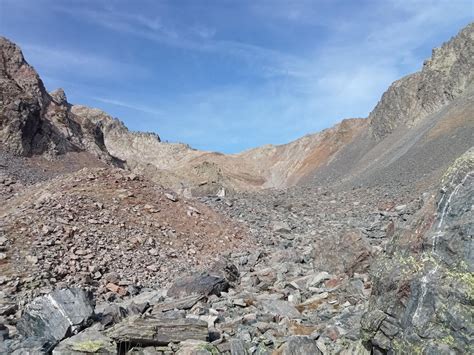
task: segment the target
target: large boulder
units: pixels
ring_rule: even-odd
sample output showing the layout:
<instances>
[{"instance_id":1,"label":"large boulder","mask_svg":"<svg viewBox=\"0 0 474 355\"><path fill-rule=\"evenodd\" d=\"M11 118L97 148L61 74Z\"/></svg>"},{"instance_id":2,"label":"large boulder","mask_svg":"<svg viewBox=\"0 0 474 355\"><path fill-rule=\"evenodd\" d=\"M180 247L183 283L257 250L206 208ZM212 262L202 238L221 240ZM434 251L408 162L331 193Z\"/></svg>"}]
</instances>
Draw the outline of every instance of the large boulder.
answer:
<instances>
[{"instance_id":1,"label":"large boulder","mask_svg":"<svg viewBox=\"0 0 474 355\"><path fill-rule=\"evenodd\" d=\"M133 316L125 319L106 331L106 335L120 344L140 344L143 346L164 345L181 342L189 339L207 341L208 335L208 326L206 322L195 319L182 318L160 317L141 317Z\"/></svg>"},{"instance_id":2,"label":"large boulder","mask_svg":"<svg viewBox=\"0 0 474 355\"><path fill-rule=\"evenodd\" d=\"M18 333L26 338L36 338L48 343L55 344L67 337L77 333L91 323L94 310L94 302L92 298L92 294L81 289L75 288L69 288L55 291L45 296L38 297L28 304L17 324Z\"/></svg>"},{"instance_id":3,"label":"large boulder","mask_svg":"<svg viewBox=\"0 0 474 355\"><path fill-rule=\"evenodd\" d=\"M221 292L228 290L229 284L225 278L217 276L210 275L206 273L206 274L181 278L175 281L168 291L167 296L175 298L180 298L192 295L203 295L201 296L215 295L220 296Z\"/></svg>"}]
</instances>

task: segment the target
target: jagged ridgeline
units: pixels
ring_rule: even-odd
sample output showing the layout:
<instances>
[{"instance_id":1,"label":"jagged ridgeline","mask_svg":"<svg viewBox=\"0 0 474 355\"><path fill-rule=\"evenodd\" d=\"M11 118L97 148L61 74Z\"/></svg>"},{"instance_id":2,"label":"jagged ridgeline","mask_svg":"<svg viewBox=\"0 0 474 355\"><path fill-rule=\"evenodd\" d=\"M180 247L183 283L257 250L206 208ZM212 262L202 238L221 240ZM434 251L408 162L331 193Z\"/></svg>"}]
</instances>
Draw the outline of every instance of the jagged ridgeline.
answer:
<instances>
[{"instance_id":1,"label":"jagged ridgeline","mask_svg":"<svg viewBox=\"0 0 474 355\"><path fill-rule=\"evenodd\" d=\"M162 142L156 133L130 132L123 123L100 110L69 103L63 89L48 93L35 69L27 63L18 45L0 36L0 347L0 353L89 354L93 353L211 355L384 354L473 354L473 329L474 139L474 24L469 25L433 52L420 71L392 83L368 118L345 119L333 127L280 146L270 145L231 155L195 150L187 145Z\"/></svg>"},{"instance_id":2,"label":"jagged ridgeline","mask_svg":"<svg viewBox=\"0 0 474 355\"><path fill-rule=\"evenodd\" d=\"M416 182L441 173L453 160L472 145L473 125L473 24L434 51L432 57L424 63L421 71L407 76L393 83L367 118L344 120L332 128L302 138L282 146L265 146L234 155L225 155L195 150L184 144L162 143L156 134L129 132L123 124L100 110L69 104L62 89L48 95L37 73L25 60L19 48L3 37L0 41L3 57L1 65L2 74L1 141L5 148L16 154L27 155L48 153L55 155L73 151L88 151L105 161L124 165L137 172L146 174L159 183L194 195L217 193L223 189L241 191L275 187L282 188L304 183L330 184L336 181L354 185L397 184Z\"/></svg>"}]
</instances>

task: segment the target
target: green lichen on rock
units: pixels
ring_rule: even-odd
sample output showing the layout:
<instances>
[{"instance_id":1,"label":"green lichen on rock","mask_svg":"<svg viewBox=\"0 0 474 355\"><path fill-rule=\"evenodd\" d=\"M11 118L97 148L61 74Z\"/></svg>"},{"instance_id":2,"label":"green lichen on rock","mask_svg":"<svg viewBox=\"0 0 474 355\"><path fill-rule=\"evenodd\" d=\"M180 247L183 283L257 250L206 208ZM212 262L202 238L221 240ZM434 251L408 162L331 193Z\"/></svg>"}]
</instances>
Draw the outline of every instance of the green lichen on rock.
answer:
<instances>
[{"instance_id":1,"label":"green lichen on rock","mask_svg":"<svg viewBox=\"0 0 474 355\"><path fill-rule=\"evenodd\" d=\"M91 340L89 341L77 342L71 346L71 349L75 351L79 351L87 353L95 353L97 352L105 346L107 345L104 341L100 340Z\"/></svg>"},{"instance_id":2,"label":"green lichen on rock","mask_svg":"<svg viewBox=\"0 0 474 355\"><path fill-rule=\"evenodd\" d=\"M467 291L467 295L470 301L474 301L474 274L468 271L462 271L458 270L454 269L456 270L446 270L446 276L454 281L458 283L462 286L464 286Z\"/></svg>"},{"instance_id":3,"label":"green lichen on rock","mask_svg":"<svg viewBox=\"0 0 474 355\"><path fill-rule=\"evenodd\" d=\"M394 339L391 343L392 346L395 354L405 354L422 355L423 353L423 348L422 346L418 344L414 344L407 341L406 340Z\"/></svg>"},{"instance_id":4,"label":"green lichen on rock","mask_svg":"<svg viewBox=\"0 0 474 355\"><path fill-rule=\"evenodd\" d=\"M455 180L457 174L468 171L474 169L474 148L471 148L458 158L454 162L446 171L441 180L441 186L447 186L451 181Z\"/></svg>"},{"instance_id":5,"label":"green lichen on rock","mask_svg":"<svg viewBox=\"0 0 474 355\"><path fill-rule=\"evenodd\" d=\"M218 349L214 346L212 344L206 343L199 346L200 350L203 350L208 352L209 354L214 355L218 355L219 353Z\"/></svg>"}]
</instances>

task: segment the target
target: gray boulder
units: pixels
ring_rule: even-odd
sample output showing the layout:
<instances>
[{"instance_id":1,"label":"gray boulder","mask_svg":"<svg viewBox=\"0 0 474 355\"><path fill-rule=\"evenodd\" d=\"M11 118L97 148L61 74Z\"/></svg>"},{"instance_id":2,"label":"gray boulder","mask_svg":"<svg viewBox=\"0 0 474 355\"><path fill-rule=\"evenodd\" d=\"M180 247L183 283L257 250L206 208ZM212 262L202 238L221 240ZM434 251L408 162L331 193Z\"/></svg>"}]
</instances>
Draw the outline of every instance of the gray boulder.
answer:
<instances>
[{"instance_id":1,"label":"gray boulder","mask_svg":"<svg viewBox=\"0 0 474 355\"><path fill-rule=\"evenodd\" d=\"M117 350L116 344L109 338L95 329L89 328L70 338L64 340L56 346L53 351L53 355L68 355L89 353L108 354L115 354Z\"/></svg>"},{"instance_id":2,"label":"gray boulder","mask_svg":"<svg viewBox=\"0 0 474 355\"><path fill-rule=\"evenodd\" d=\"M287 317L291 319L301 318L302 316L300 312L296 309L294 305L287 301L281 300L265 300L261 302L261 303L265 311L270 314L277 316L283 317Z\"/></svg>"},{"instance_id":3,"label":"gray boulder","mask_svg":"<svg viewBox=\"0 0 474 355\"><path fill-rule=\"evenodd\" d=\"M45 296L38 297L28 304L21 317L17 325L18 332L23 336L29 338L31 337L41 339L54 344L71 335L75 334L91 323L94 310L94 302L92 298L92 294L81 289L74 288L55 291Z\"/></svg>"},{"instance_id":4,"label":"gray boulder","mask_svg":"<svg viewBox=\"0 0 474 355\"><path fill-rule=\"evenodd\" d=\"M206 341L209 335L207 323L198 319L179 318L151 317L145 318L134 316L127 318L106 331L106 335L113 339L120 344L140 344L145 346L162 345L166 345L170 343L178 343L190 339Z\"/></svg>"},{"instance_id":5,"label":"gray boulder","mask_svg":"<svg viewBox=\"0 0 474 355\"><path fill-rule=\"evenodd\" d=\"M185 277L177 280L174 283L170 288L167 295L170 297L177 298L185 297L193 294L206 296L211 295L215 295L220 296L221 292L227 291L229 288L229 284L225 278L206 274L202 274L202 275Z\"/></svg>"},{"instance_id":6,"label":"gray boulder","mask_svg":"<svg viewBox=\"0 0 474 355\"><path fill-rule=\"evenodd\" d=\"M291 336L287 341L281 348L281 355L306 355L310 354L315 355L322 354L317 345L315 340L311 339L310 337L304 336Z\"/></svg>"}]
</instances>

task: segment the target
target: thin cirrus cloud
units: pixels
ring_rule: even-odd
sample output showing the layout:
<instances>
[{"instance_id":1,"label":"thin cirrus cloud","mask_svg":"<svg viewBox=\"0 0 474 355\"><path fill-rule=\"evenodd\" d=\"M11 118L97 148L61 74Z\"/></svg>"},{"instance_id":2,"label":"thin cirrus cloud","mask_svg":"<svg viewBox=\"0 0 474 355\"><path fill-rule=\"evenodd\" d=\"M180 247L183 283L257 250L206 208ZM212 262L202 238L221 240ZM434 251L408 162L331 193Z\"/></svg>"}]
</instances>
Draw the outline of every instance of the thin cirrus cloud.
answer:
<instances>
[{"instance_id":1,"label":"thin cirrus cloud","mask_svg":"<svg viewBox=\"0 0 474 355\"><path fill-rule=\"evenodd\" d=\"M120 100L106 98L100 97L93 97L92 99L98 102L117 106L122 107L136 111L157 116L163 115L163 111L159 110L159 109L141 105L139 104L129 102Z\"/></svg>"},{"instance_id":2,"label":"thin cirrus cloud","mask_svg":"<svg viewBox=\"0 0 474 355\"><path fill-rule=\"evenodd\" d=\"M68 73L95 79L106 78L113 78L119 76L143 76L148 73L146 69L138 65L121 62L118 60L105 56L95 55L85 51L79 51L76 49L56 48L49 46L26 43L21 46L24 54L29 62L39 69L40 73L45 73L46 76L55 77L54 73L58 74L67 72Z\"/></svg>"},{"instance_id":3,"label":"thin cirrus cloud","mask_svg":"<svg viewBox=\"0 0 474 355\"><path fill-rule=\"evenodd\" d=\"M309 64L305 59L286 53L245 42L230 40L215 39L214 37L217 32L215 28L202 25L189 27L185 24L176 24L172 25L166 24L158 17L148 17L144 15L127 13L111 9L105 9L97 10L56 7L57 11L80 17L87 21L108 29L136 36L154 42L187 50L209 53L214 53L229 57L236 57L253 67L262 75L269 76L281 75L290 76L309 76L306 68Z\"/></svg>"}]
</instances>

